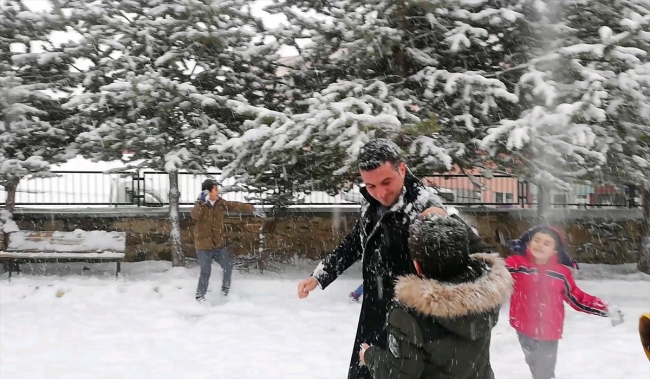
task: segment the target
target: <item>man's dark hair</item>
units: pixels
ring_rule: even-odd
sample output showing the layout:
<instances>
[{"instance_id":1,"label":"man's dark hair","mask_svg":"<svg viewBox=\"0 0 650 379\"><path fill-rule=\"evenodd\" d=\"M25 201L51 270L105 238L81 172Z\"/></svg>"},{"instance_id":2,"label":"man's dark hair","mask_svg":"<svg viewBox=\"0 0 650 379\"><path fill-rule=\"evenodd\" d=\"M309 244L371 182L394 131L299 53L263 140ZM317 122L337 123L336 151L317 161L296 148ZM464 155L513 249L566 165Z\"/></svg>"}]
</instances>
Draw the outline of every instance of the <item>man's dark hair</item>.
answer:
<instances>
[{"instance_id":1,"label":"man's dark hair","mask_svg":"<svg viewBox=\"0 0 650 379\"><path fill-rule=\"evenodd\" d=\"M204 190L210 191L212 190L214 186L219 186L219 184L216 180L212 179L206 179L202 184L202 191L206 191Z\"/></svg>"},{"instance_id":2,"label":"man's dark hair","mask_svg":"<svg viewBox=\"0 0 650 379\"><path fill-rule=\"evenodd\" d=\"M467 270L470 263L469 240L468 226L461 221L454 218L435 215L430 215L422 219L415 219L411 225L409 232L408 247L412 258L418 262L422 271L422 275L428 278L444 281L463 275Z\"/></svg>"},{"instance_id":3,"label":"man's dark hair","mask_svg":"<svg viewBox=\"0 0 650 379\"><path fill-rule=\"evenodd\" d=\"M398 145L387 139L375 139L368 142L361 148L357 157L357 166L360 171L371 171L376 169L387 162L392 164L396 169L402 161Z\"/></svg>"}]
</instances>

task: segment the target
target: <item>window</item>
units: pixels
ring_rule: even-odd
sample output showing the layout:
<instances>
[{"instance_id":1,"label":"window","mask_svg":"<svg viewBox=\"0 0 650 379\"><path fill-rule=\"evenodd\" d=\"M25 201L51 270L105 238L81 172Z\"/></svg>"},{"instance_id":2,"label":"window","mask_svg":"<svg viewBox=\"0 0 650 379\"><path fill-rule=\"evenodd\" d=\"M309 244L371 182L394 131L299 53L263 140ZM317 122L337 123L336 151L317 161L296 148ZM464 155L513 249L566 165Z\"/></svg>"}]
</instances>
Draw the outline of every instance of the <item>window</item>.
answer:
<instances>
[{"instance_id":1,"label":"window","mask_svg":"<svg viewBox=\"0 0 650 379\"><path fill-rule=\"evenodd\" d=\"M496 192L495 195L495 203L500 204L512 204L513 202L514 197L512 193Z\"/></svg>"},{"instance_id":2,"label":"window","mask_svg":"<svg viewBox=\"0 0 650 379\"><path fill-rule=\"evenodd\" d=\"M553 196L553 205L564 205L568 204L567 195L565 194L556 194L554 195Z\"/></svg>"},{"instance_id":3,"label":"window","mask_svg":"<svg viewBox=\"0 0 650 379\"><path fill-rule=\"evenodd\" d=\"M482 200L481 195L481 191L478 191L466 189L456 189L455 191L457 203L464 204L476 204L481 203Z\"/></svg>"},{"instance_id":4,"label":"window","mask_svg":"<svg viewBox=\"0 0 650 379\"><path fill-rule=\"evenodd\" d=\"M625 194L596 194L595 199L595 205L618 206L624 206L628 203Z\"/></svg>"}]
</instances>

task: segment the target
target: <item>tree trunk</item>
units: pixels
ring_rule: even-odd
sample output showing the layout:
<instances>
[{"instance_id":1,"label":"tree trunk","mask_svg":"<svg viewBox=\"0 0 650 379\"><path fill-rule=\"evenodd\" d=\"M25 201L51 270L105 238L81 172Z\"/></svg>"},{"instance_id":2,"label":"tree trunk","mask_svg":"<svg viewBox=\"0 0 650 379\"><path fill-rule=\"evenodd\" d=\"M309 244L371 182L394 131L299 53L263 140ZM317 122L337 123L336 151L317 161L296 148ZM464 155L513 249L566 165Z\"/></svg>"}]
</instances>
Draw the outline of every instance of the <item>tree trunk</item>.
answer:
<instances>
[{"instance_id":1,"label":"tree trunk","mask_svg":"<svg viewBox=\"0 0 650 379\"><path fill-rule=\"evenodd\" d=\"M258 238L259 242L258 249L258 269L261 271L259 272L263 274L267 267L268 252L266 249L264 230L265 223L264 219L258 231Z\"/></svg>"},{"instance_id":2,"label":"tree trunk","mask_svg":"<svg viewBox=\"0 0 650 379\"><path fill-rule=\"evenodd\" d=\"M550 208L550 189L542 184L537 184L538 189L537 216L540 223L545 224L547 220L548 212Z\"/></svg>"},{"instance_id":3,"label":"tree trunk","mask_svg":"<svg viewBox=\"0 0 650 379\"><path fill-rule=\"evenodd\" d=\"M178 172L169 172L169 177L170 187L169 191L170 211L170 217L171 229L170 236L172 248L172 267L181 267L185 266L185 257L182 248L182 244L179 217L179 208L180 192L178 188Z\"/></svg>"},{"instance_id":4,"label":"tree trunk","mask_svg":"<svg viewBox=\"0 0 650 379\"><path fill-rule=\"evenodd\" d=\"M644 187L642 191L643 217L644 216L641 236L639 256L637 267L640 271L650 275L650 188Z\"/></svg>"},{"instance_id":5,"label":"tree trunk","mask_svg":"<svg viewBox=\"0 0 650 379\"><path fill-rule=\"evenodd\" d=\"M646 232L650 232L649 227L650 229L650 187L645 187L647 188L643 188L643 191L641 195L642 196L643 210L643 221L645 222Z\"/></svg>"},{"instance_id":6,"label":"tree trunk","mask_svg":"<svg viewBox=\"0 0 650 379\"><path fill-rule=\"evenodd\" d=\"M19 179L12 178L7 181L5 189L7 194L4 210L9 214L7 215L8 219L7 220L3 220L5 223L13 220L13 216L15 208L17 187L19 183ZM8 246L9 240L8 234L3 229L3 237L2 250L6 250Z\"/></svg>"},{"instance_id":7,"label":"tree trunk","mask_svg":"<svg viewBox=\"0 0 650 379\"><path fill-rule=\"evenodd\" d=\"M409 75L408 63L407 59L407 55L404 50L403 44L401 43L394 46L392 50L393 50L394 62L397 68L396 72L397 71L402 78L406 79ZM400 0L397 5L398 9L396 13L396 17L401 21L402 30L401 30L403 34L406 34L408 27L408 22L407 18L408 12L408 5L406 0Z\"/></svg>"}]
</instances>

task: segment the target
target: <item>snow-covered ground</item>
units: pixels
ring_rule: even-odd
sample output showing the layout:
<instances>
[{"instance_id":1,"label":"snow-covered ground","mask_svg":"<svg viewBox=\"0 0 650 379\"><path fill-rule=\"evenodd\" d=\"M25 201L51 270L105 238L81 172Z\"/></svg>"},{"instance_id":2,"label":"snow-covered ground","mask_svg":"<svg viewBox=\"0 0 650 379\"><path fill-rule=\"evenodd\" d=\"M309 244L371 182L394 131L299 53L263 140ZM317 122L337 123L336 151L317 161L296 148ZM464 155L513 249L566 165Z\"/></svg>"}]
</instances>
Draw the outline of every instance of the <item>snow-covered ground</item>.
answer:
<instances>
[{"instance_id":1,"label":"snow-covered ground","mask_svg":"<svg viewBox=\"0 0 650 379\"><path fill-rule=\"evenodd\" d=\"M360 283L359 269L355 267L324 291L317 290L307 300L297 300L296 281L309 273L307 268L288 268L283 274L271 273L263 275L235 273L231 296L225 302L215 290L207 295L210 304L198 305L193 298L199 269L170 269L170 262L125 263L120 279L114 279L114 264L85 265L92 270L82 270L83 264L55 265L59 275L50 275L53 265L49 265L45 276L41 265L8 281L6 272L0 276L0 378L342 378L346 376L360 305L349 301L346 295ZM577 281L583 289L619 305L627 316L625 324L613 328L607 319L581 314L567 309L566 332L560 346L557 378L578 378L650 378L650 364L642 351L637 331L639 314L650 311L650 277L625 268L596 279L604 267L583 265L581 276L590 279ZM530 378L515 333L507 324L507 305L493 334L492 361L497 378ZM219 289L220 271L215 264L211 288Z\"/></svg>"}]
</instances>

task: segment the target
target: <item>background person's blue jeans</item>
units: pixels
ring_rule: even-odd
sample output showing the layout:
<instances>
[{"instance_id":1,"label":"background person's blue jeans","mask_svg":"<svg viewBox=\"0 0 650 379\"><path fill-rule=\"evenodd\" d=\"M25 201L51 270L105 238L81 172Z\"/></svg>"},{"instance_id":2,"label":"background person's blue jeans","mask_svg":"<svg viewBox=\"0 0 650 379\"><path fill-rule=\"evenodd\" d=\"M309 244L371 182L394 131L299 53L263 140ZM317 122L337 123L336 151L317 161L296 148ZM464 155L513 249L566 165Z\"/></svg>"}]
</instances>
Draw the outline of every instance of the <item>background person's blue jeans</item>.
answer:
<instances>
[{"instance_id":1,"label":"background person's blue jeans","mask_svg":"<svg viewBox=\"0 0 650 379\"><path fill-rule=\"evenodd\" d=\"M356 299L360 298L363 294L363 284L362 284L353 292L352 292L351 296Z\"/></svg>"},{"instance_id":2,"label":"background person's blue jeans","mask_svg":"<svg viewBox=\"0 0 650 379\"><path fill-rule=\"evenodd\" d=\"M205 295L207 291L211 274L212 262L213 260L220 264L223 270L222 290L227 293L231 284L233 265L230 253L226 247L213 250L197 250L196 254L200 267L200 275L196 295L197 297Z\"/></svg>"}]
</instances>

